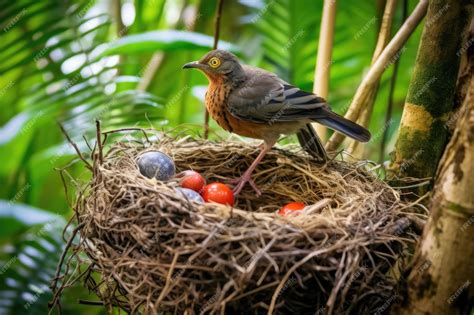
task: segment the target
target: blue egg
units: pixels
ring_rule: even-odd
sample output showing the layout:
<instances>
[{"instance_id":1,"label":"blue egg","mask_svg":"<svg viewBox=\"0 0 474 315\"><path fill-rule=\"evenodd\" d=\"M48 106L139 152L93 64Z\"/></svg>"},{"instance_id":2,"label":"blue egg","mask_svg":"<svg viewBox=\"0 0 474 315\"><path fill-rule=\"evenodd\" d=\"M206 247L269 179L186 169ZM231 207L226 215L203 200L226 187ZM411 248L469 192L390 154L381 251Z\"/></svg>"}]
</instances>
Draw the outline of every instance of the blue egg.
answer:
<instances>
[{"instance_id":1,"label":"blue egg","mask_svg":"<svg viewBox=\"0 0 474 315\"><path fill-rule=\"evenodd\" d=\"M200 194L193 190L187 188L183 188L179 187L177 189L176 187L177 192L182 195L186 198L192 201L194 201L198 203L204 203L204 199L202 198Z\"/></svg>"},{"instance_id":2,"label":"blue egg","mask_svg":"<svg viewBox=\"0 0 474 315\"><path fill-rule=\"evenodd\" d=\"M150 151L141 155L138 159L138 163L139 169L141 174L149 178L155 178L158 180L165 181L171 179L175 174L175 166L173 160L167 155L161 152L157 151Z\"/></svg>"}]
</instances>

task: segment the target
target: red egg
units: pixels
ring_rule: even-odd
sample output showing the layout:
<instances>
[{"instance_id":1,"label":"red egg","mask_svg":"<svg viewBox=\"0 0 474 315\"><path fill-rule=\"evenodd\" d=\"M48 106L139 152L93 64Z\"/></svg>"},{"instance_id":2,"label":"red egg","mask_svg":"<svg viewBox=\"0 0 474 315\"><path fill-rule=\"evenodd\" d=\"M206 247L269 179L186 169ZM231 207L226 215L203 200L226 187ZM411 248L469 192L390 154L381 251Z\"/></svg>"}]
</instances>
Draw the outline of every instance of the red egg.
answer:
<instances>
[{"instance_id":1,"label":"red egg","mask_svg":"<svg viewBox=\"0 0 474 315\"><path fill-rule=\"evenodd\" d=\"M175 177L180 178L180 187L185 188L193 190L199 193L201 192L206 182L202 175L195 171L189 170L187 170L180 173Z\"/></svg>"},{"instance_id":2,"label":"red egg","mask_svg":"<svg viewBox=\"0 0 474 315\"><path fill-rule=\"evenodd\" d=\"M206 202L214 202L227 205L234 206L234 195L232 190L225 184L216 182L205 186L204 187L201 194Z\"/></svg>"},{"instance_id":3,"label":"red egg","mask_svg":"<svg viewBox=\"0 0 474 315\"><path fill-rule=\"evenodd\" d=\"M300 202L291 202L282 207L277 213L284 216L290 214L295 214L304 209L306 205L304 203Z\"/></svg>"}]
</instances>

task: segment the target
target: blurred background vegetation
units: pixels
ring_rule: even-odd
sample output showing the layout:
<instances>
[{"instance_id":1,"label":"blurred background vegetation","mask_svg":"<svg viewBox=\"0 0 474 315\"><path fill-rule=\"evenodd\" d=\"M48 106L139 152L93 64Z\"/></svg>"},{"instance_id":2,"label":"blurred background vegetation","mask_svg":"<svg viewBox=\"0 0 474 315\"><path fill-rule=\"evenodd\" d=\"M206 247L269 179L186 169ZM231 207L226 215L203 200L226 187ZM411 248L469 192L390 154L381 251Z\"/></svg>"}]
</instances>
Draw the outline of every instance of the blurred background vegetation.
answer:
<instances>
[{"instance_id":1,"label":"blurred background vegetation","mask_svg":"<svg viewBox=\"0 0 474 315\"><path fill-rule=\"evenodd\" d=\"M124 127L182 128L195 134L201 134L204 114L203 98L207 81L201 73L181 70L182 64L199 58L212 47L216 0L107 0L85 1L49 0L0 0L0 218L0 314L44 314L51 296L48 286L64 243L61 233L65 223L72 215L57 168L63 167L76 157L72 148L67 144L56 122L61 122L74 141L85 151L88 143L94 145L95 119L100 119L104 129ZM241 0L224 2L219 47L233 50L244 62L278 73L281 77L306 90L312 90L323 0ZM342 2L337 6L333 59L327 67L330 72L329 101L336 112L343 114L370 64L376 41L385 0ZM368 158L379 161L381 137L386 130L388 138L384 159L393 147L405 97L416 54L422 27L419 26L402 51L393 98L393 123L386 125L386 116L393 65L387 68L381 82L369 130L375 135L368 145ZM63 310L69 314L104 312L100 307L78 305L77 300L81 298L92 299L84 289L76 287L67 291L63 299ZM408 0L398 2L393 34L402 23L404 10L410 12L418 1ZM87 173L80 165L71 168L74 178L87 178ZM211 122L212 135L229 136ZM282 142L293 142L292 137Z\"/></svg>"}]
</instances>

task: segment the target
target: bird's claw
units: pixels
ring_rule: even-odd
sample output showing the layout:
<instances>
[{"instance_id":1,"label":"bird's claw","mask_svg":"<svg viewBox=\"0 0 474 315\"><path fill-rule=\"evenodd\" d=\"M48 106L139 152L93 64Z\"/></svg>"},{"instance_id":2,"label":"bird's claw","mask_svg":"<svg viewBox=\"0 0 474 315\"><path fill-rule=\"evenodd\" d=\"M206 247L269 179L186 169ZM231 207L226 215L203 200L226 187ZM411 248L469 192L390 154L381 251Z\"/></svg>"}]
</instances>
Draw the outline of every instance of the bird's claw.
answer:
<instances>
[{"instance_id":1,"label":"bird's claw","mask_svg":"<svg viewBox=\"0 0 474 315\"><path fill-rule=\"evenodd\" d=\"M236 186L233 189L234 196L237 196L241 191L247 182L250 185L256 193L257 197L261 196L262 192L261 191L251 177L242 176L241 178L235 179L231 179L227 182Z\"/></svg>"}]
</instances>

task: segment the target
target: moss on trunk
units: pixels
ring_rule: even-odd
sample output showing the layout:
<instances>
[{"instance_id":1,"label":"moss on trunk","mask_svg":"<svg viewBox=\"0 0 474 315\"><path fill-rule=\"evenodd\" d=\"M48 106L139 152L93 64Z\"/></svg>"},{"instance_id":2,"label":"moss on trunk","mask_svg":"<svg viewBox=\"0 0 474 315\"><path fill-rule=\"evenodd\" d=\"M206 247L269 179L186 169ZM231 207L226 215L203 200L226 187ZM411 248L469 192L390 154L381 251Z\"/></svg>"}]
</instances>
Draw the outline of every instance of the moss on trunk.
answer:
<instances>
[{"instance_id":1,"label":"moss on trunk","mask_svg":"<svg viewBox=\"0 0 474 315\"><path fill-rule=\"evenodd\" d=\"M453 100L460 60L458 52L461 46L462 33L468 24L467 0L431 0L429 6L414 69L407 96L398 137L392 159L390 170L391 175L406 176L420 178L432 177L435 173L440 158L444 150L448 133L446 123L453 108Z\"/></svg>"}]
</instances>

